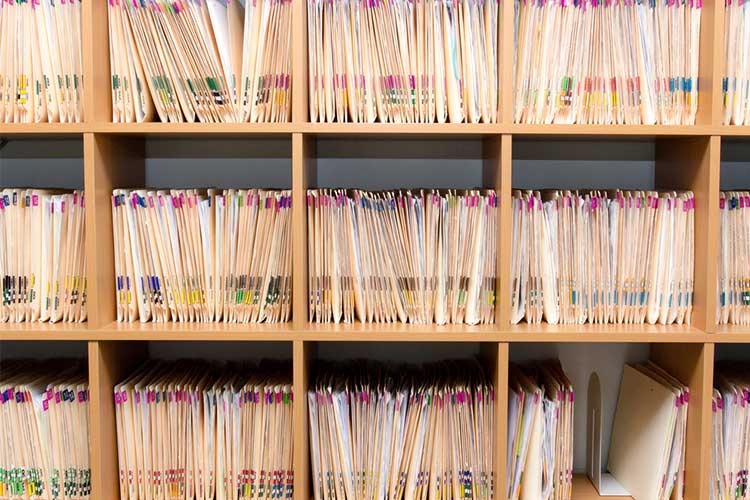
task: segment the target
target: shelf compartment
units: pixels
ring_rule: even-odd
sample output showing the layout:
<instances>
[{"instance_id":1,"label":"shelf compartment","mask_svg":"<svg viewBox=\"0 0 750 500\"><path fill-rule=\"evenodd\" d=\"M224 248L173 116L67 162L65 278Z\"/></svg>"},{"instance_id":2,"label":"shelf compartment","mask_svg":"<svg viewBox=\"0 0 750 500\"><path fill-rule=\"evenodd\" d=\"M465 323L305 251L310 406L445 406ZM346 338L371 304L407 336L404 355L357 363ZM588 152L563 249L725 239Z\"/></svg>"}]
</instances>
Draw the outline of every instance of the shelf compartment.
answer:
<instances>
[{"instance_id":1,"label":"shelf compartment","mask_svg":"<svg viewBox=\"0 0 750 500\"><path fill-rule=\"evenodd\" d=\"M419 364L452 359L478 359L495 388L495 408L496 422L506 420L507 365L508 345L491 342L455 343L436 342L432 343L415 342L409 343L379 341L360 343L345 342L294 342L295 377L295 393L305 395L313 380L316 363L321 360L329 361L366 360L383 361L399 363ZM309 427L306 397L295 397L295 419L300 418L295 423L295 431L300 433L301 440L295 446L295 500L311 500L311 473L309 451ZM505 438L504 427L495 425L495 450L493 458L495 492L504 491L505 475Z\"/></svg>"},{"instance_id":2,"label":"shelf compartment","mask_svg":"<svg viewBox=\"0 0 750 500\"><path fill-rule=\"evenodd\" d=\"M89 346L89 367L91 383L92 433L91 443L92 455L92 498L117 500L120 496L119 479L119 471L113 390L114 386L123 380L148 359L200 359L234 361L259 361L264 358L283 360L292 360L293 347L291 342L242 342L234 343L188 342L112 342L92 342Z\"/></svg>"},{"instance_id":3,"label":"shelf compartment","mask_svg":"<svg viewBox=\"0 0 750 500\"><path fill-rule=\"evenodd\" d=\"M693 191L696 205L695 226L694 304L692 315L692 326L699 330L706 331L712 329L715 304L715 276L717 220L714 216L718 209L718 180L714 173L718 167L720 140L716 137L625 137L611 138L605 141L580 136L547 138L522 136L514 139L510 170L513 189L625 189L646 190L657 189ZM512 221L512 214L508 211L505 217ZM649 325L640 325L648 332ZM511 297L509 292L502 297Z\"/></svg>"},{"instance_id":4,"label":"shelf compartment","mask_svg":"<svg viewBox=\"0 0 750 500\"><path fill-rule=\"evenodd\" d=\"M87 187L95 193L90 213L95 227L88 242L95 269L88 272L97 279L90 280L91 296L92 324L97 328L103 328L116 319L115 313L114 260L112 222L112 190L116 188L177 189L206 187L243 189L257 187L265 188L290 189L292 184L291 153L291 137L244 139L239 137L221 138L206 136L164 136L105 134L94 134L86 137L86 149L91 155L86 167L92 183ZM209 332L207 325L202 331Z\"/></svg>"},{"instance_id":5,"label":"shelf compartment","mask_svg":"<svg viewBox=\"0 0 750 500\"><path fill-rule=\"evenodd\" d=\"M295 319L303 321L297 325L305 328L309 316L308 295L308 241L306 195L309 188L365 189L369 190L426 189L463 189L480 188L495 189L498 194L502 192L500 187L504 181L501 156L510 150L510 137L498 135L483 137L454 137L450 140L427 137L389 137L365 138L357 136L333 136L295 136L293 149L295 178L293 184L294 231L297 236L294 249ZM497 254L497 269L500 274L504 239L499 238ZM497 237L504 233L501 217L498 217ZM390 331L389 324L380 324L375 330ZM360 329L358 322L350 326L333 328ZM426 325L427 331L441 332L433 325ZM495 323L499 323L500 311L495 307ZM421 331L422 326L410 326L410 331ZM496 287L501 286L502 280L498 277Z\"/></svg>"},{"instance_id":6,"label":"shelf compartment","mask_svg":"<svg viewBox=\"0 0 750 500\"><path fill-rule=\"evenodd\" d=\"M510 345L510 362L522 363L532 360L558 358L574 387L576 403L574 441L574 472L582 474L586 466L586 425L588 384L591 373L598 372L602 394L602 466L606 467L612 428L624 365L652 360L690 388L690 404L688 414L685 499L690 500L700 500L708 489L708 450L711 427L710 403L711 399L711 382L714 353L712 344L666 343L625 343L601 345L590 343L571 344L565 341L559 342L552 341L544 344L514 343ZM599 496L595 489L583 475L578 486L582 489L581 493ZM500 422L504 433L507 428L507 418ZM578 499L574 489L573 498Z\"/></svg>"}]
</instances>

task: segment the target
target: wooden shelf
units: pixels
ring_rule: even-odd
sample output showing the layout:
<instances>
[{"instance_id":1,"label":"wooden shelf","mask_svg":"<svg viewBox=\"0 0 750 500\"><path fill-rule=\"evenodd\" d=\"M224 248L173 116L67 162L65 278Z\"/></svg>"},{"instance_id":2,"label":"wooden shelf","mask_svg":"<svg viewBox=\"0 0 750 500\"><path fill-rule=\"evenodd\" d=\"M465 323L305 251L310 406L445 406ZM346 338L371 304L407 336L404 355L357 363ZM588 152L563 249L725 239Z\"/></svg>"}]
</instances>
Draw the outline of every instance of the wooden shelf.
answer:
<instances>
[{"instance_id":1,"label":"wooden shelf","mask_svg":"<svg viewBox=\"0 0 750 500\"><path fill-rule=\"evenodd\" d=\"M290 341L297 338L291 323L264 324L210 323L120 323L114 322L101 329L97 330L96 335L97 340L115 340L190 341Z\"/></svg>"},{"instance_id":2,"label":"wooden shelf","mask_svg":"<svg viewBox=\"0 0 750 500\"><path fill-rule=\"evenodd\" d=\"M223 136L246 135L272 136L289 135L295 131L294 126L290 123L215 123L211 124L195 123L170 123L151 122L147 123L95 123L88 129L95 133L134 135L163 135L168 136L172 135L179 136L185 135L192 136Z\"/></svg>"},{"instance_id":3,"label":"wooden shelf","mask_svg":"<svg viewBox=\"0 0 750 500\"><path fill-rule=\"evenodd\" d=\"M408 124L384 123L305 123L297 126L297 131L308 134L317 135L385 135L409 137L436 136L478 136L507 133L508 129L499 124L442 123Z\"/></svg>"},{"instance_id":4,"label":"wooden shelf","mask_svg":"<svg viewBox=\"0 0 750 500\"><path fill-rule=\"evenodd\" d=\"M728 138L737 137L737 138L744 137L750 137L750 126L725 126L723 125L718 127L717 135L721 135L723 137L730 137Z\"/></svg>"},{"instance_id":5,"label":"wooden shelf","mask_svg":"<svg viewBox=\"0 0 750 500\"><path fill-rule=\"evenodd\" d=\"M501 328L497 325L485 325L385 324L366 324L358 322L350 324L296 324L292 322L271 324L148 322L121 323L111 322L100 328L90 328L87 323L0 323L0 340L50 341L54 340L107 341L293 341L328 342L495 342L516 343L541 342L640 343L750 342L750 329L725 329L716 334L708 334L697 328L685 325L551 325L544 323L533 325L524 323Z\"/></svg>"},{"instance_id":6,"label":"wooden shelf","mask_svg":"<svg viewBox=\"0 0 750 500\"><path fill-rule=\"evenodd\" d=\"M299 122L277 123L169 123L156 122L136 123L112 123L105 120L75 124L44 123L32 124L0 124L0 136L59 136L89 133L132 135L145 135L186 136L205 135L209 136L234 135L283 136L295 133L324 136L397 136L474 137L508 134L524 137L538 136L551 138L601 136L616 138L638 138L708 136L720 136L730 138L750 137L750 126L719 126L697 125L693 126L643 125L540 125L489 123L436 123L414 124L379 123L319 123Z\"/></svg>"},{"instance_id":7,"label":"wooden shelf","mask_svg":"<svg viewBox=\"0 0 750 500\"><path fill-rule=\"evenodd\" d=\"M87 129L85 124L81 123L72 123L68 124L54 123L13 124L8 124L0 123L0 137L7 136L60 136L69 135L73 136L83 134Z\"/></svg>"},{"instance_id":8,"label":"wooden shelf","mask_svg":"<svg viewBox=\"0 0 750 500\"><path fill-rule=\"evenodd\" d=\"M96 340L96 335L88 330L88 323L45 323L0 323L0 341L9 340L36 340L40 341L57 340Z\"/></svg>"},{"instance_id":9,"label":"wooden shelf","mask_svg":"<svg viewBox=\"0 0 750 500\"><path fill-rule=\"evenodd\" d=\"M601 496L586 475L580 474L576 474L573 476L572 487L572 500L598 500L605 499L612 500L632 500L632 497L628 496Z\"/></svg>"}]
</instances>

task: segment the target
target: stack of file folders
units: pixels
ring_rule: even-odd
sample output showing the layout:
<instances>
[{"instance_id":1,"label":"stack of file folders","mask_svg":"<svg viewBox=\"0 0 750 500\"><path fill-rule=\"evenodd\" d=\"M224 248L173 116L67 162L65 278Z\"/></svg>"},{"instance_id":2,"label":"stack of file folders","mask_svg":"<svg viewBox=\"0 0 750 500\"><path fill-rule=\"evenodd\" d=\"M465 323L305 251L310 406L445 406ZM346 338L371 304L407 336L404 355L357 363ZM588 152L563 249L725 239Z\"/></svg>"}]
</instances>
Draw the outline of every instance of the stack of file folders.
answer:
<instances>
[{"instance_id":1,"label":"stack of file folders","mask_svg":"<svg viewBox=\"0 0 750 500\"><path fill-rule=\"evenodd\" d=\"M345 0L307 0L309 99L310 122L314 122L469 123L497 123L499 109L499 0L404 0L357 2Z\"/></svg>"},{"instance_id":2,"label":"stack of file folders","mask_svg":"<svg viewBox=\"0 0 750 500\"><path fill-rule=\"evenodd\" d=\"M702 0L647 0L620 1L604 0L516 0L516 39L514 117L516 123L539 124L640 124L687 125L694 124L698 107L698 81L700 28Z\"/></svg>"},{"instance_id":3,"label":"stack of file folders","mask_svg":"<svg viewBox=\"0 0 750 500\"><path fill-rule=\"evenodd\" d=\"M188 360L170 363L149 361L114 389L121 499L138 500L164 498L230 500L249 500L291 499L293 494L293 396L291 386L291 367L289 363L263 362L257 366L221 366Z\"/></svg>"},{"instance_id":4,"label":"stack of file folders","mask_svg":"<svg viewBox=\"0 0 750 500\"><path fill-rule=\"evenodd\" d=\"M5 189L0 192L0 275L2 279L2 306L0 310L0 320L10 322L62 321L69 322L81 322L87 319L85 269L86 265L85 244L85 202L83 191L63 192L29 189Z\"/></svg>"},{"instance_id":5,"label":"stack of file folders","mask_svg":"<svg viewBox=\"0 0 750 500\"><path fill-rule=\"evenodd\" d=\"M47 0L0 2L0 123L37 123L44 122L77 123L83 122L83 90L82 47L81 42L82 4L80 0L59 1Z\"/></svg>"},{"instance_id":6,"label":"stack of file folders","mask_svg":"<svg viewBox=\"0 0 750 500\"><path fill-rule=\"evenodd\" d=\"M319 323L360 321L364 322L455 323L473 324L494 322L496 262L497 198L494 191L416 191L378 192L331 190L309 190L308 195L308 217L310 320Z\"/></svg>"},{"instance_id":7,"label":"stack of file folders","mask_svg":"<svg viewBox=\"0 0 750 500\"><path fill-rule=\"evenodd\" d=\"M718 324L732 324L745 325L750 324L750 278L747 270L750 265L750 192L721 192L719 201L720 213L719 232L718 290L716 319Z\"/></svg>"},{"instance_id":8,"label":"stack of file folders","mask_svg":"<svg viewBox=\"0 0 750 500\"><path fill-rule=\"evenodd\" d=\"M723 125L750 125L750 4L743 0L725 0L724 5L724 79L722 83L723 101Z\"/></svg>"},{"instance_id":9,"label":"stack of file folders","mask_svg":"<svg viewBox=\"0 0 750 500\"><path fill-rule=\"evenodd\" d=\"M511 270L511 321L517 323L524 319L530 323L545 321L551 324L614 323L691 324L694 278L694 198L692 192L612 191L579 192L575 191L525 192L515 191L513 195L513 212Z\"/></svg>"},{"instance_id":10,"label":"stack of file folders","mask_svg":"<svg viewBox=\"0 0 750 500\"><path fill-rule=\"evenodd\" d=\"M572 496L574 396L573 388L558 360L550 360L523 367L511 364L509 373L506 496L509 500L570 500Z\"/></svg>"},{"instance_id":11,"label":"stack of file folders","mask_svg":"<svg viewBox=\"0 0 750 500\"><path fill-rule=\"evenodd\" d=\"M684 499L687 419L690 395L688 387L653 362L636 365L625 365L614 420L609 451L608 469L619 483L630 493L634 500L680 500Z\"/></svg>"},{"instance_id":12,"label":"stack of file folders","mask_svg":"<svg viewBox=\"0 0 750 500\"><path fill-rule=\"evenodd\" d=\"M447 500L492 500L493 496L494 417L495 413L494 389L477 362L471 361L443 362L417 369L412 367L390 367L361 361L343 365L322 365L315 375L308 399L313 498L319 500L393 499L436 498Z\"/></svg>"},{"instance_id":13,"label":"stack of file folders","mask_svg":"<svg viewBox=\"0 0 750 500\"><path fill-rule=\"evenodd\" d=\"M750 467L750 460L747 453L747 444L750 431L750 375L746 363L732 362L724 362L716 366L714 381L714 388L712 400L712 440L711 451L710 500L738 499L744 497L748 491L748 471Z\"/></svg>"},{"instance_id":14,"label":"stack of file folders","mask_svg":"<svg viewBox=\"0 0 750 500\"><path fill-rule=\"evenodd\" d=\"M108 16L113 119L115 123L152 121L155 117L162 122L266 122L284 122L289 120L291 109L291 36L292 2L288 0L210 0L142 1L110 0Z\"/></svg>"},{"instance_id":15,"label":"stack of file folders","mask_svg":"<svg viewBox=\"0 0 750 500\"><path fill-rule=\"evenodd\" d=\"M89 499L91 492L91 475L89 457L89 393L85 363L69 360L49 360L39 363L28 360L4 360L0 365L0 427L4 435L0 443L0 498L25 499Z\"/></svg>"},{"instance_id":16,"label":"stack of file folders","mask_svg":"<svg viewBox=\"0 0 750 500\"><path fill-rule=\"evenodd\" d=\"M151 191L143 190L114 190L113 195L113 224L118 321L130 322L135 320L207 322L218 321L243 323L284 322L291 318L291 191L235 190L178 190Z\"/></svg>"}]
</instances>

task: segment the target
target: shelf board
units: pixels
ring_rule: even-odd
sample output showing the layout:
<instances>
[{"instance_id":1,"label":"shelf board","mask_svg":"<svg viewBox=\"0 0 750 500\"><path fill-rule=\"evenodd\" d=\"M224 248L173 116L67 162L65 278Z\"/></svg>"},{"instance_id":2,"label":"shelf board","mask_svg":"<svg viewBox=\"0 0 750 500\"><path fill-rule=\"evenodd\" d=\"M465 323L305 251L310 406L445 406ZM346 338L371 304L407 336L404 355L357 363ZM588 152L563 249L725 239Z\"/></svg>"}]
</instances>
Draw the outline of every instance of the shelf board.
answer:
<instances>
[{"instance_id":1,"label":"shelf board","mask_svg":"<svg viewBox=\"0 0 750 500\"><path fill-rule=\"evenodd\" d=\"M95 340L96 336L95 332L89 330L87 323L61 323L35 322L11 323L8 322L4 323L0 323L0 341L17 340L55 340L76 341Z\"/></svg>"},{"instance_id":2,"label":"shelf board","mask_svg":"<svg viewBox=\"0 0 750 500\"><path fill-rule=\"evenodd\" d=\"M121 323L113 322L97 329L89 329L86 324L64 323L0 323L0 340L30 340L173 341L274 341L365 342L369 341L392 342L579 342L606 343L659 343L750 342L750 328L725 328L718 334L707 334L697 328L685 325L552 325L545 323L531 325L526 323L501 328L497 325L452 325L384 323L319 324L313 323L296 326L293 322L269 324L210 323L148 322Z\"/></svg>"},{"instance_id":3,"label":"shelf board","mask_svg":"<svg viewBox=\"0 0 750 500\"><path fill-rule=\"evenodd\" d=\"M572 500L600 500L604 498L608 500L632 500L632 497L628 496L607 496L605 497L601 496L586 475L580 474L574 474L572 482Z\"/></svg>"},{"instance_id":4,"label":"shelf board","mask_svg":"<svg viewBox=\"0 0 750 500\"><path fill-rule=\"evenodd\" d=\"M554 325L543 323L535 324L521 323L509 326L509 334L505 340L513 342L595 342L628 343L640 342L657 343L705 343L708 336L700 329L687 325L614 324Z\"/></svg>"},{"instance_id":5,"label":"shelf board","mask_svg":"<svg viewBox=\"0 0 750 500\"><path fill-rule=\"evenodd\" d=\"M262 323L258 324L226 323L187 323L172 322L164 323L146 322L122 323L114 322L96 331L97 340L126 340L131 341L138 340L147 341L151 340L158 341L290 341L296 338L292 323Z\"/></svg>"},{"instance_id":6,"label":"shelf board","mask_svg":"<svg viewBox=\"0 0 750 500\"><path fill-rule=\"evenodd\" d=\"M407 136L432 136L436 137L451 136L484 136L502 134L513 134L523 136L546 136L575 137L596 136L625 137L664 137L720 135L730 137L750 136L750 126L722 126L716 127L704 125L685 126L681 125L574 125L551 124L545 125L482 123L434 123L416 124L394 123L298 123L164 123L160 122L130 123L90 122L69 124L51 123L17 124L0 124L0 136L42 136L77 135L85 132L130 135L251 135L268 136L301 133L314 135Z\"/></svg>"},{"instance_id":7,"label":"shelf board","mask_svg":"<svg viewBox=\"0 0 750 500\"><path fill-rule=\"evenodd\" d=\"M195 136L212 135L258 135L262 136L291 134L294 130L293 124L289 123L174 123L149 122L145 123L96 123L91 126L92 131L98 133L133 135L191 135Z\"/></svg>"},{"instance_id":8,"label":"shelf board","mask_svg":"<svg viewBox=\"0 0 750 500\"><path fill-rule=\"evenodd\" d=\"M377 341L400 342L495 342L500 341L502 336L497 325L453 325L385 323L366 323L357 322L348 324L308 324L301 336L302 340L319 341Z\"/></svg>"},{"instance_id":9,"label":"shelf board","mask_svg":"<svg viewBox=\"0 0 750 500\"><path fill-rule=\"evenodd\" d=\"M509 131L513 134L534 136L538 135L561 136L616 136L646 137L695 136L715 135L714 127L702 125L583 125L575 124L571 125L553 124L530 125L526 124L512 124Z\"/></svg>"},{"instance_id":10,"label":"shelf board","mask_svg":"<svg viewBox=\"0 0 750 500\"><path fill-rule=\"evenodd\" d=\"M87 125L83 123L40 123L18 124L10 124L0 123L0 136L63 136L68 135L73 136L83 134L87 129Z\"/></svg>"},{"instance_id":11,"label":"shelf board","mask_svg":"<svg viewBox=\"0 0 750 500\"><path fill-rule=\"evenodd\" d=\"M375 135L442 136L458 136L462 135L473 136L479 136L497 134L507 132L502 125L482 123L473 124L467 123L436 123L414 124L384 123L306 123L297 126L298 131L308 134L329 135Z\"/></svg>"},{"instance_id":12,"label":"shelf board","mask_svg":"<svg viewBox=\"0 0 750 500\"><path fill-rule=\"evenodd\" d=\"M739 138L744 136L745 137L750 137L750 126L743 126L723 125L718 128L718 135L729 137L735 137Z\"/></svg>"},{"instance_id":13,"label":"shelf board","mask_svg":"<svg viewBox=\"0 0 750 500\"><path fill-rule=\"evenodd\" d=\"M716 325L714 333L708 335L707 342L724 343L750 343L750 325L729 325Z\"/></svg>"}]
</instances>

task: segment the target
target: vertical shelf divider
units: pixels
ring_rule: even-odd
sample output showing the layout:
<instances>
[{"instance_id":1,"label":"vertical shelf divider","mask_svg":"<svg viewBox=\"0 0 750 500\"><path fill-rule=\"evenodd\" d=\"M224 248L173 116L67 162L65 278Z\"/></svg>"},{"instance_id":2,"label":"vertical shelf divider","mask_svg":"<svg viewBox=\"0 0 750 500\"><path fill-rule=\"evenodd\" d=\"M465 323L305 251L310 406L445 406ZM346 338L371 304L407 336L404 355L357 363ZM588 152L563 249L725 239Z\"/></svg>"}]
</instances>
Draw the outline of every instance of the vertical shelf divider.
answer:
<instances>
[{"instance_id":1,"label":"vertical shelf divider","mask_svg":"<svg viewBox=\"0 0 750 500\"><path fill-rule=\"evenodd\" d=\"M494 469L494 498L498 499L505 498L506 482L507 417L507 411L509 360L509 343L489 343L482 345L482 356L486 361L485 366L494 366L493 378L495 403L495 447L493 459Z\"/></svg>"},{"instance_id":2,"label":"vertical shelf divider","mask_svg":"<svg viewBox=\"0 0 750 500\"><path fill-rule=\"evenodd\" d=\"M296 328L305 328L308 323L308 266L307 217L307 189L315 185L316 179L316 146L314 136L294 132L292 136L292 193L293 270L293 310L292 321Z\"/></svg>"},{"instance_id":3,"label":"vertical shelf divider","mask_svg":"<svg viewBox=\"0 0 750 500\"><path fill-rule=\"evenodd\" d=\"M92 491L90 496L94 500L117 500L120 496L117 440L113 388L138 366L146 356L146 344L129 342L99 342L93 341L88 343L90 403L90 455Z\"/></svg>"},{"instance_id":4,"label":"vertical shelf divider","mask_svg":"<svg viewBox=\"0 0 750 500\"><path fill-rule=\"evenodd\" d=\"M660 139L656 141L655 152L655 178L657 188L693 190L695 198L695 261L694 302L691 325L705 331L713 331L715 326L716 276L716 267L718 247L718 213L720 140L718 136Z\"/></svg>"},{"instance_id":5,"label":"vertical shelf divider","mask_svg":"<svg viewBox=\"0 0 750 500\"><path fill-rule=\"evenodd\" d=\"M482 145L483 157L483 184L485 188L495 189L498 197L498 210L496 270L495 315L495 323L501 329L508 326L510 319L510 304L509 300L510 292L510 264L511 238L507 237L512 231L511 189L512 167L512 143L511 134L491 135L483 139Z\"/></svg>"},{"instance_id":6,"label":"vertical shelf divider","mask_svg":"<svg viewBox=\"0 0 750 500\"><path fill-rule=\"evenodd\" d=\"M312 342L306 342L296 339L293 343L293 382L294 404L294 422L293 426L294 442L293 462L295 474L294 481L294 500L310 500L312 496L311 486L313 487L310 469L307 395L314 356L316 349L316 344Z\"/></svg>"},{"instance_id":7,"label":"vertical shelf divider","mask_svg":"<svg viewBox=\"0 0 750 500\"><path fill-rule=\"evenodd\" d=\"M86 199L86 238L85 245L87 258L86 262L88 314L88 328L93 329L99 328L115 320L116 316L112 214L112 189L119 187L136 187L143 186L145 182L144 145L140 139L102 134L84 133L84 176Z\"/></svg>"},{"instance_id":8,"label":"vertical shelf divider","mask_svg":"<svg viewBox=\"0 0 750 500\"><path fill-rule=\"evenodd\" d=\"M651 359L689 387L690 393L687 427L685 498L689 500L708 500L709 494L711 433L712 429L711 401L712 395L714 359L714 344L709 343L703 344L651 344Z\"/></svg>"},{"instance_id":9,"label":"vertical shelf divider","mask_svg":"<svg viewBox=\"0 0 750 500\"><path fill-rule=\"evenodd\" d=\"M84 82L84 117L87 124L112 122L111 79L109 45L108 1L83 1L82 6L82 39Z\"/></svg>"}]
</instances>

